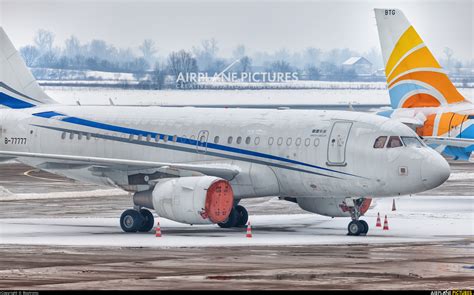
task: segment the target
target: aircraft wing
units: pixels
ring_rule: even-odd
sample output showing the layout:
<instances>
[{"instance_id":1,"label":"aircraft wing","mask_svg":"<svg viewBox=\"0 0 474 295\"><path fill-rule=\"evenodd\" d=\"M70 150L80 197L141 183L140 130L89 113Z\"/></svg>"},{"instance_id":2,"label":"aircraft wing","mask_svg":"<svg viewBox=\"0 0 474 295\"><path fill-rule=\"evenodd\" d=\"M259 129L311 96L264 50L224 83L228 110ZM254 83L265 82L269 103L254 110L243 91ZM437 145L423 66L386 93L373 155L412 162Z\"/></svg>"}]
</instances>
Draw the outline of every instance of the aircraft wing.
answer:
<instances>
[{"instance_id":1,"label":"aircraft wing","mask_svg":"<svg viewBox=\"0 0 474 295\"><path fill-rule=\"evenodd\" d=\"M53 154L34 153L26 152L4 151L0 151L0 156L9 157L34 158L44 160L45 164L49 163L53 164L58 162L63 165L67 165L69 169L76 165L80 167L95 166L105 167L114 169L125 170L159 169L164 172L167 170L172 170L196 172L206 175L220 177L227 180L233 179L240 171L239 167L227 164L210 163L206 164L194 164L172 163L134 160L107 158L80 156Z\"/></svg>"},{"instance_id":2,"label":"aircraft wing","mask_svg":"<svg viewBox=\"0 0 474 295\"><path fill-rule=\"evenodd\" d=\"M474 139L459 138L451 137L423 137L423 139L427 144L431 144L444 145L458 147L464 148L469 146L474 145Z\"/></svg>"}]
</instances>

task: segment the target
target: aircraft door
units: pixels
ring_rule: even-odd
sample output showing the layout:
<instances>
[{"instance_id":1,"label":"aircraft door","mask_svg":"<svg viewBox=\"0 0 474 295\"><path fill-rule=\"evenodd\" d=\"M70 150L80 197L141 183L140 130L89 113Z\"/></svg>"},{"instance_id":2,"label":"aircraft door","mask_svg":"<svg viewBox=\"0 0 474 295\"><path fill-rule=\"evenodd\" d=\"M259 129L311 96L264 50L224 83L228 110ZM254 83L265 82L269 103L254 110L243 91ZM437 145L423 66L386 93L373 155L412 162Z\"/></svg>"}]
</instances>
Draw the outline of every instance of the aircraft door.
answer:
<instances>
[{"instance_id":1,"label":"aircraft door","mask_svg":"<svg viewBox=\"0 0 474 295\"><path fill-rule=\"evenodd\" d=\"M340 121L334 123L331 132L328 143L327 165L338 166L346 166L346 148L347 142L351 128L353 123L351 122Z\"/></svg>"},{"instance_id":2,"label":"aircraft door","mask_svg":"<svg viewBox=\"0 0 474 295\"><path fill-rule=\"evenodd\" d=\"M207 146L209 134L209 131L205 130L200 130L197 137L197 144L196 142L197 152L200 153L206 153L207 151Z\"/></svg>"}]
</instances>

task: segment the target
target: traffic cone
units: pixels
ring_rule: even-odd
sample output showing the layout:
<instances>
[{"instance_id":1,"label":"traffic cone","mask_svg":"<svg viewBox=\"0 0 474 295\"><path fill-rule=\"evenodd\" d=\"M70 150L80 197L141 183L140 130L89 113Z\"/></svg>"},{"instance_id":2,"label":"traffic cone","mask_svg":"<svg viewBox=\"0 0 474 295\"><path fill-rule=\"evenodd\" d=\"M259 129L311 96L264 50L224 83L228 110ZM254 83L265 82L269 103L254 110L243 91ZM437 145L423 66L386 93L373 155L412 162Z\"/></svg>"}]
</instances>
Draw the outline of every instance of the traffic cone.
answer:
<instances>
[{"instance_id":1,"label":"traffic cone","mask_svg":"<svg viewBox=\"0 0 474 295\"><path fill-rule=\"evenodd\" d=\"M162 236L161 231L159 220L158 219L156 228L156 232L155 236L157 237L161 237Z\"/></svg>"},{"instance_id":2,"label":"traffic cone","mask_svg":"<svg viewBox=\"0 0 474 295\"><path fill-rule=\"evenodd\" d=\"M383 225L383 230L389 230L388 222L387 215L385 215L384 226Z\"/></svg>"},{"instance_id":3,"label":"traffic cone","mask_svg":"<svg viewBox=\"0 0 474 295\"><path fill-rule=\"evenodd\" d=\"M392 210L392 211L396 211L395 200L396 199L393 199Z\"/></svg>"},{"instance_id":4,"label":"traffic cone","mask_svg":"<svg viewBox=\"0 0 474 295\"><path fill-rule=\"evenodd\" d=\"M382 227L381 223L380 214L379 212L377 216L376 227Z\"/></svg>"},{"instance_id":5,"label":"traffic cone","mask_svg":"<svg viewBox=\"0 0 474 295\"><path fill-rule=\"evenodd\" d=\"M246 236L248 238L252 238L252 233L251 229L250 220L247 225L247 229Z\"/></svg>"}]
</instances>

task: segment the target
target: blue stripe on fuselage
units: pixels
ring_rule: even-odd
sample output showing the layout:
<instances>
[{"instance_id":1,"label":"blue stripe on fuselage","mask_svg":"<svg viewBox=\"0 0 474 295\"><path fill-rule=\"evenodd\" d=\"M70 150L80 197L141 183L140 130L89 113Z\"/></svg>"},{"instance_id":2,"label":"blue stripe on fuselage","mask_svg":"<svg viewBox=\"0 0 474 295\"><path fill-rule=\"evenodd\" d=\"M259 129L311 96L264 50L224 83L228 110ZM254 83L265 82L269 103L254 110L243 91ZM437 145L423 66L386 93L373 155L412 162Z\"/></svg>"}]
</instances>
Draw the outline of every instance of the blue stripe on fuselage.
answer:
<instances>
[{"instance_id":1,"label":"blue stripe on fuselage","mask_svg":"<svg viewBox=\"0 0 474 295\"><path fill-rule=\"evenodd\" d=\"M162 140L166 135L170 141L173 136L154 132L141 130L102 123L76 117L65 117L58 120L73 124L95 128L110 131L123 133L131 135L140 135L145 137L149 135L154 138L154 137L159 136ZM335 173L363 178L363 177L344 172L309 164L268 154L227 146L211 143L207 143L207 147L213 149L230 152L279 161L300 165ZM206 143L202 143L196 140L182 137L177 137L177 142L180 143L196 146L199 142L203 147ZM41 117L38 113L33 115Z\"/></svg>"}]
</instances>

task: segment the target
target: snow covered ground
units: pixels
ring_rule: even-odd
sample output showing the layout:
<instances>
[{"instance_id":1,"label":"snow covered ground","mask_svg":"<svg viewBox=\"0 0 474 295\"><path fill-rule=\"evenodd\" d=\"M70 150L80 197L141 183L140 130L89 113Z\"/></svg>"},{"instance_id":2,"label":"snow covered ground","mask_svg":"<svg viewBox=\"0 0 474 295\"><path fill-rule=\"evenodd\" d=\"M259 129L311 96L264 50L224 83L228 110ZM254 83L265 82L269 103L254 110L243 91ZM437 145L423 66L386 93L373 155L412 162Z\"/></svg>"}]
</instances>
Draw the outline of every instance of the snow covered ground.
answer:
<instances>
[{"instance_id":1,"label":"snow covered ground","mask_svg":"<svg viewBox=\"0 0 474 295\"><path fill-rule=\"evenodd\" d=\"M398 211L391 212L392 199L378 199L365 218L370 227L368 236L355 237L346 235L346 227L349 222L348 218L330 218L313 214L269 215L251 216L253 238L246 238L246 229L223 230L214 225L185 225L161 218L160 220L163 236L156 239L154 232L144 233L128 234L121 231L117 218L46 218L0 219L0 244L84 246L150 247L193 247L226 246L285 245L357 244L425 242L445 241L474 237L474 197L470 196L449 197L427 196L397 198L396 202ZM376 227L376 216L379 211L383 219L387 213L390 230L386 231Z\"/></svg>"}]
</instances>

